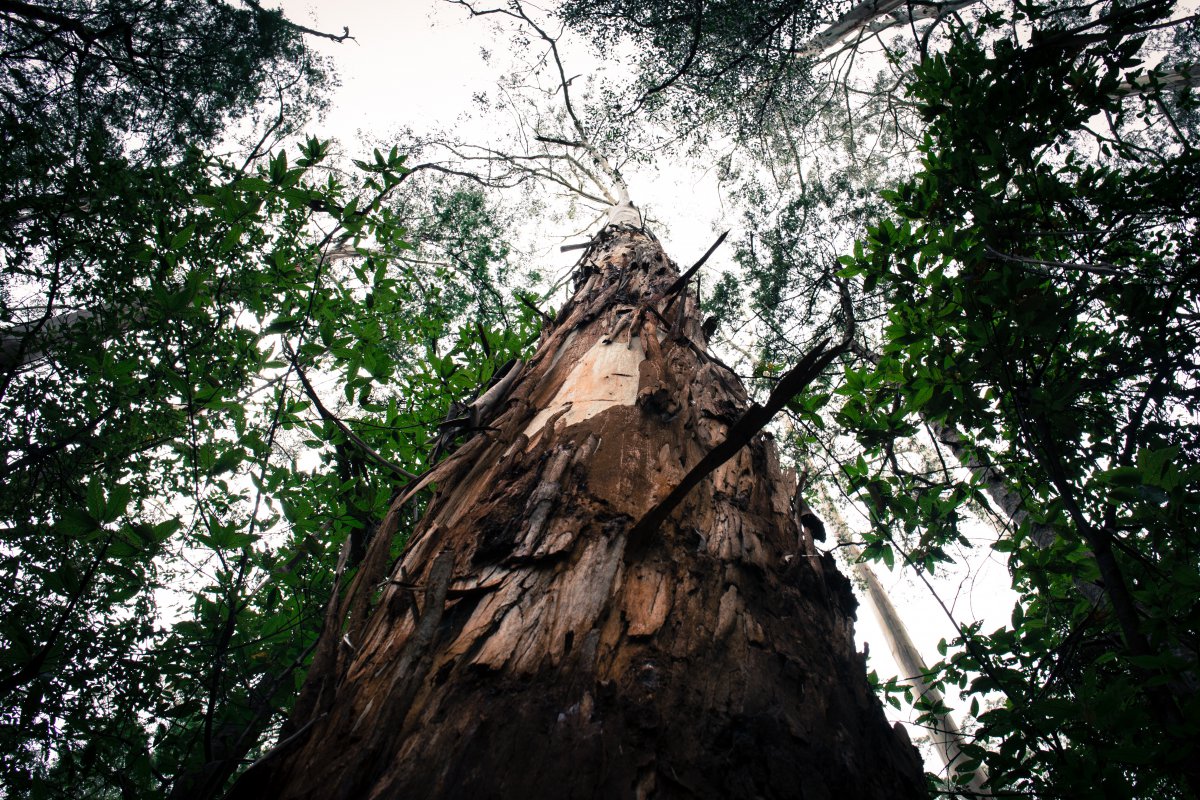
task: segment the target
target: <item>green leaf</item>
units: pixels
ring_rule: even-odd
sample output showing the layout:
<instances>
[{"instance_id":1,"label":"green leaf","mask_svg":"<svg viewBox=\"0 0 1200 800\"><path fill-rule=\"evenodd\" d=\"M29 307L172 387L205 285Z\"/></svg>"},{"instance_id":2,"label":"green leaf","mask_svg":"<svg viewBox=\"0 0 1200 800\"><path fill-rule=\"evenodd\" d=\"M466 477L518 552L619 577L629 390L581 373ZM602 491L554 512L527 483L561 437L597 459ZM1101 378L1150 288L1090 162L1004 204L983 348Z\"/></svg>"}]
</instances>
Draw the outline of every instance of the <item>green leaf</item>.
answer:
<instances>
[{"instance_id":1,"label":"green leaf","mask_svg":"<svg viewBox=\"0 0 1200 800\"><path fill-rule=\"evenodd\" d=\"M73 536L80 536L92 533L99 529L99 523L90 513L81 509L67 508L60 512L57 527L67 534Z\"/></svg>"},{"instance_id":2,"label":"green leaf","mask_svg":"<svg viewBox=\"0 0 1200 800\"><path fill-rule=\"evenodd\" d=\"M160 543L167 541L172 536L182 528L182 521L176 518L172 518L153 525L151 529L155 540Z\"/></svg>"},{"instance_id":3,"label":"green leaf","mask_svg":"<svg viewBox=\"0 0 1200 800\"><path fill-rule=\"evenodd\" d=\"M262 178L254 177L246 177L241 179L234 184L234 188L248 192L263 193L271 190L271 184Z\"/></svg>"},{"instance_id":4,"label":"green leaf","mask_svg":"<svg viewBox=\"0 0 1200 800\"><path fill-rule=\"evenodd\" d=\"M94 476L88 482L86 498L86 505L88 513L93 519L100 520L106 520L104 492L100 479Z\"/></svg>"},{"instance_id":5,"label":"green leaf","mask_svg":"<svg viewBox=\"0 0 1200 800\"><path fill-rule=\"evenodd\" d=\"M125 512L130 500L131 490L127 484L115 484L111 489L107 500L104 506L104 514L102 518L104 522L112 522L119 518Z\"/></svg>"},{"instance_id":6,"label":"green leaf","mask_svg":"<svg viewBox=\"0 0 1200 800\"><path fill-rule=\"evenodd\" d=\"M173 236L169 247L173 250L179 250L191 239L195 232L196 228L195 223L188 225Z\"/></svg>"},{"instance_id":7,"label":"green leaf","mask_svg":"<svg viewBox=\"0 0 1200 800\"><path fill-rule=\"evenodd\" d=\"M221 454L216 460L209 471L211 475L220 475L234 470L241 464L244 459L244 452L239 449L230 449Z\"/></svg>"},{"instance_id":8,"label":"green leaf","mask_svg":"<svg viewBox=\"0 0 1200 800\"><path fill-rule=\"evenodd\" d=\"M301 314L290 316L278 317L264 329L264 335L277 334L292 331L296 329L304 318Z\"/></svg>"}]
</instances>

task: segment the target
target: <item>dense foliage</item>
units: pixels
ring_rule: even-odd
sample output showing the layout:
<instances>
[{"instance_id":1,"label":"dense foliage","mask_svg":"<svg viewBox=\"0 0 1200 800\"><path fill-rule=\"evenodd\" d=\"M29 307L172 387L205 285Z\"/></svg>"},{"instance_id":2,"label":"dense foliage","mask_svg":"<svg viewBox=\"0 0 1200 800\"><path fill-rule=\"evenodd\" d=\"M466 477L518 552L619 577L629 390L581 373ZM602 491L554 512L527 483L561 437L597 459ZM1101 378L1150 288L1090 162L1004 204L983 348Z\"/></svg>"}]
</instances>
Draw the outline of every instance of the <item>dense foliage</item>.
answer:
<instances>
[{"instance_id":1,"label":"dense foliage","mask_svg":"<svg viewBox=\"0 0 1200 800\"><path fill-rule=\"evenodd\" d=\"M435 425L526 343L525 315L513 313L495 287L508 255L492 208L479 194L455 184L421 182L395 150L350 165L313 138L298 148L280 146L316 108L330 74L305 46L300 31L275 11L166 1L2 4L0 206L0 450L0 743L3 793L10 797L213 797L278 723L304 670L343 543L349 542L349 569L393 490L425 466ZM236 161L210 154L218 145L238 151Z\"/></svg>"},{"instance_id":2,"label":"dense foliage","mask_svg":"<svg viewBox=\"0 0 1200 800\"><path fill-rule=\"evenodd\" d=\"M879 365L850 374L841 416L871 454L883 454L921 418L969 431L976 458L996 465L1020 494L1029 520L998 540L1022 598L1009 628L989 634L966 628L954 655L934 670L980 697L997 692L1004 702L979 716L976 753L986 759L995 784L1049 797L1098 791L1110 797L1186 796L1199 785L1189 750L1200 736L1196 682L1200 617L1200 509L1196 496L1199 330L1195 316L1200 287L1196 258L1197 163L1191 103L1122 97L1118 89L1137 62L1139 41L1127 35L1163 20L1169 6L1146 4L1130 9L1114 8L1087 27L1040 20L1027 43L1003 36L984 46L1005 21L985 15L976 26L955 28L951 48L919 65L910 92L930 121L921 173L889 194L895 216L874 226L848 271L880 286L890 305ZM846 470L852 486L863 490L877 528L870 539L912 541L902 531L918 534L907 557L933 565L960 537L961 506L979 490L960 480L937 481L899 469L888 476L861 463ZM1108 133L1093 136L1087 126L1102 113L1110 120Z\"/></svg>"}]
</instances>

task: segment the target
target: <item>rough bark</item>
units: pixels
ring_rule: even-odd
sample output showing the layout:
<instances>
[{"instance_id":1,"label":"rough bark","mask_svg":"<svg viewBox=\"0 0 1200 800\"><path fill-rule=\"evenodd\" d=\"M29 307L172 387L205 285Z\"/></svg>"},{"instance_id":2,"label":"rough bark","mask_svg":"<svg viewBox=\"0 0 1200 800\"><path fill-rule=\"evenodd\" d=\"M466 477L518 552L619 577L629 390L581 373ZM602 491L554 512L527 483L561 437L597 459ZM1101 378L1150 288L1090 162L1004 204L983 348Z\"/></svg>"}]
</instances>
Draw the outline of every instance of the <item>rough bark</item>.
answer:
<instances>
[{"instance_id":1,"label":"rough bark","mask_svg":"<svg viewBox=\"0 0 1200 800\"><path fill-rule=\"evenodd\" d=\"M901 798L925 796L919 760L904 734L887 725L852 640L853 600L848 581L802 535L791 512L792 493L768 436L759 435L697 485L653 533L631 542L629 533L725 435L749 402L737 378L706 354L693 295L667 293L679 274L654 238L627 225L607 226L581 260L576 290L492 419L429 477L438 487L419 526L394 566L387 553L397 509L386 519L346 597L331 602L326 634L283 744L240 779L231 796L294 798Z\"/></svg>"}]
</instances>

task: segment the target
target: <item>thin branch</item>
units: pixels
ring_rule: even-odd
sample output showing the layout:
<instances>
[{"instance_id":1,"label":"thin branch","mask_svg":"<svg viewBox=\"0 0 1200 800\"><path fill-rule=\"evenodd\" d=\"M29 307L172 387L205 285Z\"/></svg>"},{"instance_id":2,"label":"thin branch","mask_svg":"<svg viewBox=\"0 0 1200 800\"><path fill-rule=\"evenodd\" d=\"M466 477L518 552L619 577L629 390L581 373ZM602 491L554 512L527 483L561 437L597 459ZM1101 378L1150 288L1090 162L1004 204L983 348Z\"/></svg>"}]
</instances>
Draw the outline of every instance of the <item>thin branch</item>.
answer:
<instances>
[{"instance_id":1,"label":"thin branch","mask_svg":"<svg viewBox=\"0 0 1200 800\"><path fill-rule=\"evenodd\" d=\"M586 148L586 144L582 142L568 140L539 134L535 134L534 139L541 142L569 147Z\"/></svg>"},{"instance_id":2,"label":"thin branch","mask_svg":"<svg viewBox=\"0 0 1200 800\"><path fill-rule=\"evenodd\" d=\"M553 325L555 321L554 318L539 308L527 297L519 293L514 292L514 296L524 305L539 315L546 324Z\"/></svg>"},{"instance_id":3,"label":"thin branch","mask_svg":"<svg viewBox=\"0 0 1200 800\"><path fill-rule=\"evenodd\" d=\"M567 77L557 46L558 39L553 37L528 15L519 0L514 0L507 9L495 9L479 10L464 0L449 0L455 4L460 5L468 9L473 16L481 16L498 13L524 21L548 46L558 74L566 113L579 137L579 144L586 150L603 173L610 179L617 190L618 198L607 197L608 204L613 205L630 202L628 188L619 173L591 142L586 130L579 118L572 103L569 89L570 81Z\"/></svg>"},{"instance_id":4,"label":"thin branch","mask_svg":"<svg viewBox=\"0 0 1200 800\"><path fill-rule=\"evenodd\" d=\"M285 339L284 348L301 382L306 394L313 403L322 418L332 423L357 447L372 461L400 476L412 480L419 477L385 458L378 453L359 437L340 419L331 413L324 405L299 364L297 357L289 344Z\"/></svg>"},{"instance_id":5,"label":"thin branch","mask_svg":"<svg viewBox=\"0 0 1200 800\"><path fill-rule=\"evenodd\" d=\"M298 24L280 15L281 21L287 26L295 31L309 35L327 39L340 43L349 40L357 42L356 38L350 35L349 28L344 26L342 35L337 35L309 28ZM263 8L257 0L241 0L260 14L268 14L272 13Z\"/></svg>"},{"instance_id":6,"label":"thin branch","mask_svg":"<svg viewBox=\"0 0 1200 800\"><path fill-rule=\"evenodd\" d=\"M642 108L649 97L668 88L678 81L691 67L698 52L700 41L702 37L703 5L702 0L695 0L694 5L695 10L693 17L692 38L687 55L678 69L669 77L644 92L626 116L631 116Z\"/></svg>"},{"instance_id":7,"label":"thin branch","mask_svg":"<svg viewBox=\"0 0 1200 800\"><path fill-rule=\"evenodd\" d=\"M1097 274L1110 275L1129 275L1126 271L1116 265L1105 262L1090 265L1074 262L1065 262L1053 260L1044 260L1006 254L998 251L989 246L985 246L988 254L996 258L1009 262L1041 266L1054 267Z\"/></svg>"}]
</instances>

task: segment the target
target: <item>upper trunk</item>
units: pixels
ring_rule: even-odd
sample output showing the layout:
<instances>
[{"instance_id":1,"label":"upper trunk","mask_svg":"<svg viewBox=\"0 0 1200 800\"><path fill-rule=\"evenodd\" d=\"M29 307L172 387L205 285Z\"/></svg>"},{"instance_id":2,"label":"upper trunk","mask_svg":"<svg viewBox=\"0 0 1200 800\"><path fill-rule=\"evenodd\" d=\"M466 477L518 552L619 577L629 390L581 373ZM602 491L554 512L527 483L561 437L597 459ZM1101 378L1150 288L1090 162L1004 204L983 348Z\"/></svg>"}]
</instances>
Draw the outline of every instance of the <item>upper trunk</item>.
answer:
<instances>
[{"instance_id":1,"label":"upper trunk","mask_svg":"<svg viewBox=\"0 0 1200 800\"><path fill-rule=\"evenodd\" d=\"M697 486L656 531L630 540L630 531L724 435L748 403L738 379L706 354L694 297L685 292L664 296L679 275L654 238L626 225L604 229L581 261L576 291L496 413L434 473L439 488L400 560L392 567L388 550L397 509L385 521L345 600L332 602L327 633L282 746L242 777L234 797L338 798L923 797L920 763L905 736L888 727L851 638L854 602L847 582L800 532L772 442L761 434Z\"/></svg>"}]
</instances>

